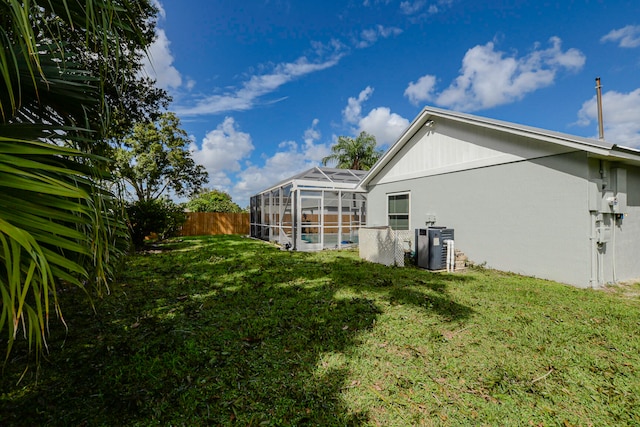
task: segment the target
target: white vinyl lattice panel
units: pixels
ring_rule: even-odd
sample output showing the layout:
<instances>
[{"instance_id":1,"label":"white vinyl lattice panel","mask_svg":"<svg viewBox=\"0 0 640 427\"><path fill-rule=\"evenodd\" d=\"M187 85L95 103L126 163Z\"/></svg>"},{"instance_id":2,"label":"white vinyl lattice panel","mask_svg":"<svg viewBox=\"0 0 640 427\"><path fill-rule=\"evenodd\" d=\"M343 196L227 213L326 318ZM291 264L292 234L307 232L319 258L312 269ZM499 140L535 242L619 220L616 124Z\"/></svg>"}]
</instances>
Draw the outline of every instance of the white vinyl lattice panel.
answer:
<instances>
[{"instance_id":1,"label":"white vinyl lattice panel","mask_svg":"<svg viewBox=\"0 0 640 427\"><path fill-rule=\"evenodd\" d=\"M361 258L373 262L390 266L391 265L404 266L405 253L412 249L413 232L409 230L400 230L396 231L386 227L383 228L361 228L359 232L359 250Z\"/></svg>"},{"instance_id":2,"label":"white vinyl lattice panel","mask_svg":"<svg viewBox=\"0 0 640 427\"><path fill-rule=\"evenodd\" d=\"M410 253L413 246L414 232L409 230L398 230L394 231L396 238L395 253L396 265L400 266L404 266L405 255L408 251Z\"/></svg>"}]
</instances>

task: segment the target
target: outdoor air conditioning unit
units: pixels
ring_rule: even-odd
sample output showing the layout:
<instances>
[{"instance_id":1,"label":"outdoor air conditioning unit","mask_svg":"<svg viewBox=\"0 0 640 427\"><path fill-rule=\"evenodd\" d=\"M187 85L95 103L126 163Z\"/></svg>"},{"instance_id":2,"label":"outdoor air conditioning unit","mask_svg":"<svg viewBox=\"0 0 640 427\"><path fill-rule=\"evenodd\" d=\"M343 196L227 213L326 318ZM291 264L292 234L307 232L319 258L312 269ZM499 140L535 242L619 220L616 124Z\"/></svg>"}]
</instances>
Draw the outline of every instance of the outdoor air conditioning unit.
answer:
<instances>
[{"instance_id":1,"label":"outdoor air conditioning unit","mask_svg":"<svg viewBox=\"0 0 640 427\"><path fill-rule=\"evenodd\" d=\"M447 248L446 241L454 241L454 230L444 227L431 227L424 229L415 229L415 249L416 265L421 268L425 268L429 270L442 270L447 268Z\"/></svg>"}]
</instances>

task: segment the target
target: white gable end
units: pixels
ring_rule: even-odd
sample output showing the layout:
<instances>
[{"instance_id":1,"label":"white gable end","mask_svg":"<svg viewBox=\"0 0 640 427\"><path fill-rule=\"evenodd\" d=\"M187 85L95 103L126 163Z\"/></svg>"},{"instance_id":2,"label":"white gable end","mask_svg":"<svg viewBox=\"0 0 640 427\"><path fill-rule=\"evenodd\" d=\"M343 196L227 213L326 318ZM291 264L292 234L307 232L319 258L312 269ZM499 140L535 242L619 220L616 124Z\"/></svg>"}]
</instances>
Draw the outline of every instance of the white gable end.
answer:
<instances>
[{"instance_id":1,"label":"white gable end","mask_svg":"<svg viewBox=\"0 0 640 427\"><path fill-rule=\"evenodd\" d=\"M574 149L556 144L547 143L530 138L453 122L440 119L434 127L424 127L417 131L412 137L373 180L372 184L394 182L409 179L514 162L574 151Z\"/></svg>"}]
</instances>

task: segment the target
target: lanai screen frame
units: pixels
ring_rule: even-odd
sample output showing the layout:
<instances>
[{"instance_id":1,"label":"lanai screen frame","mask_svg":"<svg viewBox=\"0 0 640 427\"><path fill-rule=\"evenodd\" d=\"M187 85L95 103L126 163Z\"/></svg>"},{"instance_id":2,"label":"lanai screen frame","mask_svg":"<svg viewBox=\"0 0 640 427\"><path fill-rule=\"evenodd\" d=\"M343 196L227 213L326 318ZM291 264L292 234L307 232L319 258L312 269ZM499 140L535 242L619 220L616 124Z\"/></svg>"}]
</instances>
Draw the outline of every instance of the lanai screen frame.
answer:
<instances>
[{"instance_id":1,"label":"lanai screen frame","mask_svg":"<svg viewBox=\"0 0 640 427\"><path fill-rule=\"evenodd\" d=\"M358 243L358 229L366 224L366 192L359 188L359 183L367 172L341 169L315 167L281 182L251 197L250 207L251 227L250 236L264 240L275 242L289 249L308 251L350 247Z\"/></svg>"}]
</instances>

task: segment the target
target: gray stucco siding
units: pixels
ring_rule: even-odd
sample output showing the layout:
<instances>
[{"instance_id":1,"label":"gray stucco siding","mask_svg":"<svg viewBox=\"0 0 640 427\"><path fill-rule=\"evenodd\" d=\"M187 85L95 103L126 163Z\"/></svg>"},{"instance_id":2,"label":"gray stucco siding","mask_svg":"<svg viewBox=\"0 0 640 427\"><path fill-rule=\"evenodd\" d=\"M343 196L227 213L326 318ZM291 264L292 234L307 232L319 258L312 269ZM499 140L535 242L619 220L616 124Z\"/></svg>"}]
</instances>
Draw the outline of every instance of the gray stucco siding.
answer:
<instances>
[{"instance_id":1,"label":"gray stucco siding","mask_svg":"<svg viewBox=\"0 0 640 427\"><path fill-rule=\"evenodd\" d=\"M586 152L570 152L446 173L370 185L369 193L368 225L387 225L387 194L406 191L410 192L410 229L424 228L427 214L436 215L436 225L447 226L455 229L456 248L461 250L475 263L485 263L490 267L522 274L551 279L583 287L590 286L591 266L591 219L588 208L588 183L589 172Z\"/></svg>"},{"instance_id":2,"label":"gray stucco siding","mask_svg":"<svg viewBox=\"0 0 640 427\"><path fill-rule=\"evenodd\" d=\"M624 219L617 221L614 231L615 235L611 236L615 239L615 251L608 251L608 260L610 265L615 265L616 273L616 277L623 280L636 279L640 279L640 168L634 167L626 167L627 173L627 207Z\"/></svg>"}]
</instances>

